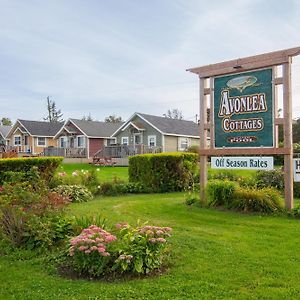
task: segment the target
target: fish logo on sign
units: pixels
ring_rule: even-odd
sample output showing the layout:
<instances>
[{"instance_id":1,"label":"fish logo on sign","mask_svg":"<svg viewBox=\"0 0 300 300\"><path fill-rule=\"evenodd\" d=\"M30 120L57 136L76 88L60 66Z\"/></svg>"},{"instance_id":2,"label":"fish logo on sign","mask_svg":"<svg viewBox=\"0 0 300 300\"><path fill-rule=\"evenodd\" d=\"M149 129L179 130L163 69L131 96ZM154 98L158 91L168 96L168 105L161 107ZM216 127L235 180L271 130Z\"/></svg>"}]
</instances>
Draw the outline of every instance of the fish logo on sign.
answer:
<instances>
[{"instance_id":1,"label":"fish logo on sign","mask_svg":"<svg viewBox=\"0 0 300 300\"><path fill-rule=\"evenodd\" d=\"M230 80L227 82L227 86L232 89L236 89L242 93L243 92L245 88L252 86L257 82L257 78L254 76L239 76L241 77L234 78Z\"/></svg>"}]
</instances>

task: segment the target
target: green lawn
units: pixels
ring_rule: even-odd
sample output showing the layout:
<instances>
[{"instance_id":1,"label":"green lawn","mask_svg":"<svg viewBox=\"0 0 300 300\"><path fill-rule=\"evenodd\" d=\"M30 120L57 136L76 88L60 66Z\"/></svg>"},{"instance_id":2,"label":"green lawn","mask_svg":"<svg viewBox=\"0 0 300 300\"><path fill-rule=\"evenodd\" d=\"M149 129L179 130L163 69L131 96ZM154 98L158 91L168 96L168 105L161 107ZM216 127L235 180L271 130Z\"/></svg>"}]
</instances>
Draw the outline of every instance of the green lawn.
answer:
<instances>
[{"instance_id":1,"label":"green lawn","mask_svg":"<svg viewBox=\"0 0 300 300\"><path fill-rule=\"evenodd\" d=\"M174 231L171 240L173 251L172 265L166 274L158 277L114 283L107 283L99 281L70 280L58 277L54 274L49 274L37 257L31 260L12 260L8 257L0 256L0 265L1 299L190 299L300 299L300 256L299 252L300 238L300 221L283 217L249 215L211 209L206 209L195 206L189 207L183 203L183 194L179 193L168 194L134 195L129 196L98 198L88 203L72 204L70 213L78 215L88 214L92 215L99 214L108 219L112 224L118 221L136 222L137 218L143 221L149 220L149 224L173 227Z\"/></svg>"},{"instance_id":2,"label":"green lawn","mask_svg":"<svg viewBox=\"0 0 300 300\"><path fill-rule=\"evenodd\" d=\"M58 169L59 173L64 171L68 174L70 175L73 171L78 170L78 171L85 170L89 170L93 169L97 170L97 172L98 176L101 181L111 181L115 179L116 178L126 181L128 181L128 167L120 167L100 166L102 167L92 165L90 164L62 164Z\"/></svg>"}]
</instances>

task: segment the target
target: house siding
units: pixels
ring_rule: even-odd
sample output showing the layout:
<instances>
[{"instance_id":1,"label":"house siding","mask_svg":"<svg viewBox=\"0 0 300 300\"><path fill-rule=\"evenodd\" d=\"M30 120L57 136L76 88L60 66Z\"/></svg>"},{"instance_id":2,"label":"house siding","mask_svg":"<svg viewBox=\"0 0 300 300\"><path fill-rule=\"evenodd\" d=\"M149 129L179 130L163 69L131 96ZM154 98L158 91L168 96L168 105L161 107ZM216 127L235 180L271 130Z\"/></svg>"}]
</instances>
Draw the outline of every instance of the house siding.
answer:
<instances>
[{"instance_id":1,"label":"house siding","mask_svg":"<svg viewBox=\"0 0 300 300\"><path fill-rule=\"evenodd\" d=\"M169 136L165 136L165 152L183 151L179 149L180 143L180 139L186 137ZM195 145L199 145L200 141L200 139L192 138L188 138L189 142L189 146Z\"/></svg>"},{"instance_id":2,"label":"house siding","mask_svg":"<svg viewBox=\"0 0 300 300\"><path fill-rule=\"evenodd\" d=\"M166 136L164 137L165 143L164 152L174 152L178 151L178 137L174 136Z\"/></svg>"},{"instance_id":3,"label":"house siding","mask_svg":"<svg viewBox=\"0 0 300 300\"><path fill-rule=\"evenodd\" d=\"M148 145L148 136L152 135L156 135L156 146L161 148L162 144L162 136L160 132L159 132L154 128L139 117L135 116L131 121L133 123L137 123L135 122L142 124L142 125L145 130L142 131L142 138L141 143L145 145ZM118 145L119 143L120 145L122 141L122 137L128 137L129 139L129 144L133 146L133 138L132 127L130 126L123 131L120 131L116 136ZM139 132L136 129L135 132Z\"/></svg>"},{"instance_id":4,"label":"house siding","mask_svg":"<svg viewBox=\"0 0 300 300\"><path fill-rule=\"evenodd\" d=\"M104 144L104 139L94 138L89 138L89 157L93 157L96 152L102 148L103 148Z\"/></svg>"}]
</instances>

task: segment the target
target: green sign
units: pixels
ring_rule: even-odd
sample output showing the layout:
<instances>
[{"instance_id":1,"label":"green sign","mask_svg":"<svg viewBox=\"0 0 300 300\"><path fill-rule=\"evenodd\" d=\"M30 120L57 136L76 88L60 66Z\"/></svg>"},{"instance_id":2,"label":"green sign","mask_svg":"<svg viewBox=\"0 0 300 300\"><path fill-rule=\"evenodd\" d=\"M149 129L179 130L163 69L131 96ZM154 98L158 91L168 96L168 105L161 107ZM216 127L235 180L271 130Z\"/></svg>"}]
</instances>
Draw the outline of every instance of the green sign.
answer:
<instances>
[{"instance_id":1,"label":"green sign","mask_svg":"<svg viewBox=\"0 0 300 300\"><path fill-rule=\"evenodd\" d=\"M214 78L214 104L215 146L217 148L227 147L231 148L236 147L274 147L273 103L272 69L257 70L259 71L241 73L227 76L218 77Z\"/></svg>"}]
</instances>

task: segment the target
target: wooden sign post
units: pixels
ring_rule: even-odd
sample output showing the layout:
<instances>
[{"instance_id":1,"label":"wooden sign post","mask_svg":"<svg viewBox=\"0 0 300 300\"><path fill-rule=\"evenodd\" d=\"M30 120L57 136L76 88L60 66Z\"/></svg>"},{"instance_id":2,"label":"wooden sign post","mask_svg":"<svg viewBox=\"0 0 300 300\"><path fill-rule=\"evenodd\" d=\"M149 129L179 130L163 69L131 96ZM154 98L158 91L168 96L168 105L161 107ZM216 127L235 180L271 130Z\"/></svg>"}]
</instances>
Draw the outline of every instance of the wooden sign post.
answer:
<instances>
[{"instance_id":1,"label":"wooden sign post","mask_svg":"<svg viewBox=\"0 0 300 300\"><path fill-rule=\"evenodd\" d=\"M287 209L293 209L293 157L292 134L292 108L291 85L291 67L292 57L300 54L300 47L243 58L186 70L198 75L200 80L200 198L202 202L206 202L205 193L205 188L207 181L207 156L254 155L284 155L285 205ZM278 117L278 95L277 88L278 84L283 86L283 118ZM282 123L284 130L284 148L278 148L278 127ZM210 121L207 115L208 99L210 104ZM210 134L210 147L208 147L207 139L208 130ZM282 77L278 77L278 68L282 68ZM219 96L218 108L215 103Z\"/></svg>"}]
</instances>

